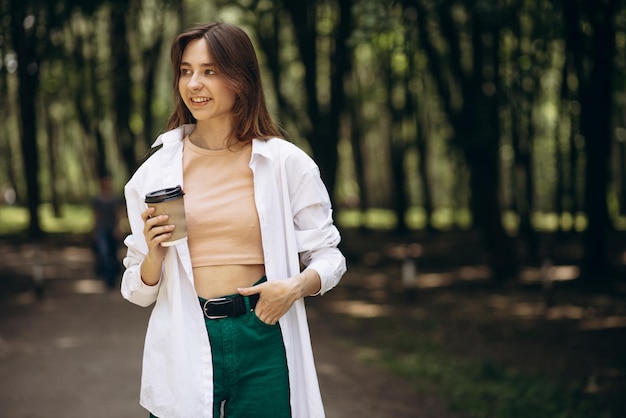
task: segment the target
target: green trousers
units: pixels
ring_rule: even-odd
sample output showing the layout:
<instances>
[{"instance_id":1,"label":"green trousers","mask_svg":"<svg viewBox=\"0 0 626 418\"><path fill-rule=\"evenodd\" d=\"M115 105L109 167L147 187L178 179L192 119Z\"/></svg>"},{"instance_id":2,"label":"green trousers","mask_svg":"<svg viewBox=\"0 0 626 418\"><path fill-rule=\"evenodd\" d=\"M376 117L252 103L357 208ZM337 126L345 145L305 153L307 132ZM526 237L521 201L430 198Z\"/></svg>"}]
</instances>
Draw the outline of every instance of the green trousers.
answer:
<instances>
[{"instance_id":1,"label":"green trousers","mask_svg":"<svg viewBox=\"0 0 626 418\"><path fill-rule=\"evenodd\" d=\"M252 310L246 314L238 317L218 319L204 318L212 350L214 378L214 405L213 418L239 418L291 418L288 369L280 325L269 325L262 322Z\"/></svg>"}]
</instances>

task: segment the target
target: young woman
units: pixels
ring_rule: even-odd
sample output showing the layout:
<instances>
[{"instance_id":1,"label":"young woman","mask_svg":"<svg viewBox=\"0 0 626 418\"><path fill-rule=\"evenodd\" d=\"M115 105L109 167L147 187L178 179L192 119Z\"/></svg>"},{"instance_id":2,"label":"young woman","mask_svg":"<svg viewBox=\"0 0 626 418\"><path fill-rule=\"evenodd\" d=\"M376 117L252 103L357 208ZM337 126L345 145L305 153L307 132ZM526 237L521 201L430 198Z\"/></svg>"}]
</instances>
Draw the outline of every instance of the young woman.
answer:
<instances>
[{"instance_id":1,"label":"young woman","mask_svg":"<svg viewBox=\"0 0 626 418\"><path fill-rule=\"evenodd\" d=\"M341 237L333 223L330 200L315 163L301 150L283 138L267 112L256 55L250 39L240 28L222 23L213 23L187 30L176 38L170 51L174 70L175 109L170 118L167 132L158 137L153 146L163 145L136 172L125 187L128 214L132 232L124 241L128 248L122 282L122 295L139 306L154 305L146 334L140 402L154 416L164 418L214 417L241 418L324 417L323 409L313 359L303 297L323 293L334 287L346 270L345 259L337 247ZM145 203L146 193L178 185L183 187L188 240L173 246L162 246L174 229L166 215L156 215Z\"/></svg>"}]
</instances>

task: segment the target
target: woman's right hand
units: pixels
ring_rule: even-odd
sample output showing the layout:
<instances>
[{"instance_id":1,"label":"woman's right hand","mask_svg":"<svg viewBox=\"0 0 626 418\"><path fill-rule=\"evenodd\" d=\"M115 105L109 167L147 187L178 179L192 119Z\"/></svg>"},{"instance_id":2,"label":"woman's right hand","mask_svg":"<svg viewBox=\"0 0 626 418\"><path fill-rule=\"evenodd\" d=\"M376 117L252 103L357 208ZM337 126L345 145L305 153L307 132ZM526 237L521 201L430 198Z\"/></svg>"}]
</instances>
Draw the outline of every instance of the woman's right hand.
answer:
<instances>
[{"instance_id":1,"label":"woman's right hand","mask_svg":"<svg viewBox=\"0 0 626 418\"><path fill-rule=\"evenodd\" d=\"M168 219L168 215L161 215L153 216L156 209L154 207L150 207L140 215L144 223L144 228L143 232L148 246L148 253L141 267L141 273L142 279L146 284L153 285L159 281L160 277L162 263L168 248L161 245L161 243L170 238L175 226L167 223Z\"/></svg>"},{"instance_id":2,"label":"woman's right hand","mask_svg":"<svg viewBox=\"0 0 626 418\"><path fill-rule=\"evenodd\" d=\"M152 216L156 210L154 207L148 207L148 209L141 214L144 224L144 228L143 232L150 252L157 256L156 258L161 260L164 258L167 248L159 244L171 238L173 230L175 226L167 223L168 219L168 215L162 215Z\"/></svg>"}]
</instances>

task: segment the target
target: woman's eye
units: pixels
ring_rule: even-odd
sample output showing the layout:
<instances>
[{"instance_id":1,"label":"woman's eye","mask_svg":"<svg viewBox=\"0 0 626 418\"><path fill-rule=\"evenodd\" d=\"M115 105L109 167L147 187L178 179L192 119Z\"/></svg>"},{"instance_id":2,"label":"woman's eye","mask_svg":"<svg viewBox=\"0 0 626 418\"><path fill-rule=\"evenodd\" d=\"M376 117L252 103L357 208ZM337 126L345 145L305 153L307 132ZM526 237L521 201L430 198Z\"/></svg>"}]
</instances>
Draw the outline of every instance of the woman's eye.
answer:
<instances>
[{"instance_id":1,"label":"woman's eye","mask_svg":"<svg viewBox=\"0 0 626 418\"><path fill-rule=\"evenodd\" d=\"M183 68L181 69L180 70L180 74L183 75L188 75L192 72L189 69Z\"/></svg>"},{"instance_id":2,"label":"woman's eye","mask_svg":"<svg viewBox=\"0 0 626 418\"><path fill-rule=\"evenodd\" d=\"M211 69L207 70L206 70L205 74L208 75L214 75L215 73L215 71Z\"/></svg>"}]
</instances>

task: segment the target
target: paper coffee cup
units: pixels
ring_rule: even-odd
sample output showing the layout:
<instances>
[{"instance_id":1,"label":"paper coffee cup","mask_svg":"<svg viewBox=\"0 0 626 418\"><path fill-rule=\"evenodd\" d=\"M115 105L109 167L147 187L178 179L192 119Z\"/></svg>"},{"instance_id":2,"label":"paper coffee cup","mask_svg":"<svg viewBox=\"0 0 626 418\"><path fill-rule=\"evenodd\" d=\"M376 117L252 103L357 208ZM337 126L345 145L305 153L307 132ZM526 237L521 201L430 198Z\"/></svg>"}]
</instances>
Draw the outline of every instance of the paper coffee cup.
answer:
<instances>
[{"instance_id":1,"label":"paper coffee cup","mask_svg":"<svg viewBox=\"0 0 626 418\"><path fill-rule=\"evenodd\" d=\"M168 215L169 219L167 223L175 225L175 229L172 232L172 236L167 240L162 242L161 245L166 246L171 246L187 240L187 233L184 202L183 196L184 194L180 185L175 187L158 190L146 194L145 198L145 202L148 206L156 209L153 216L162 215Z\"/></svg>"}]
</instances>

